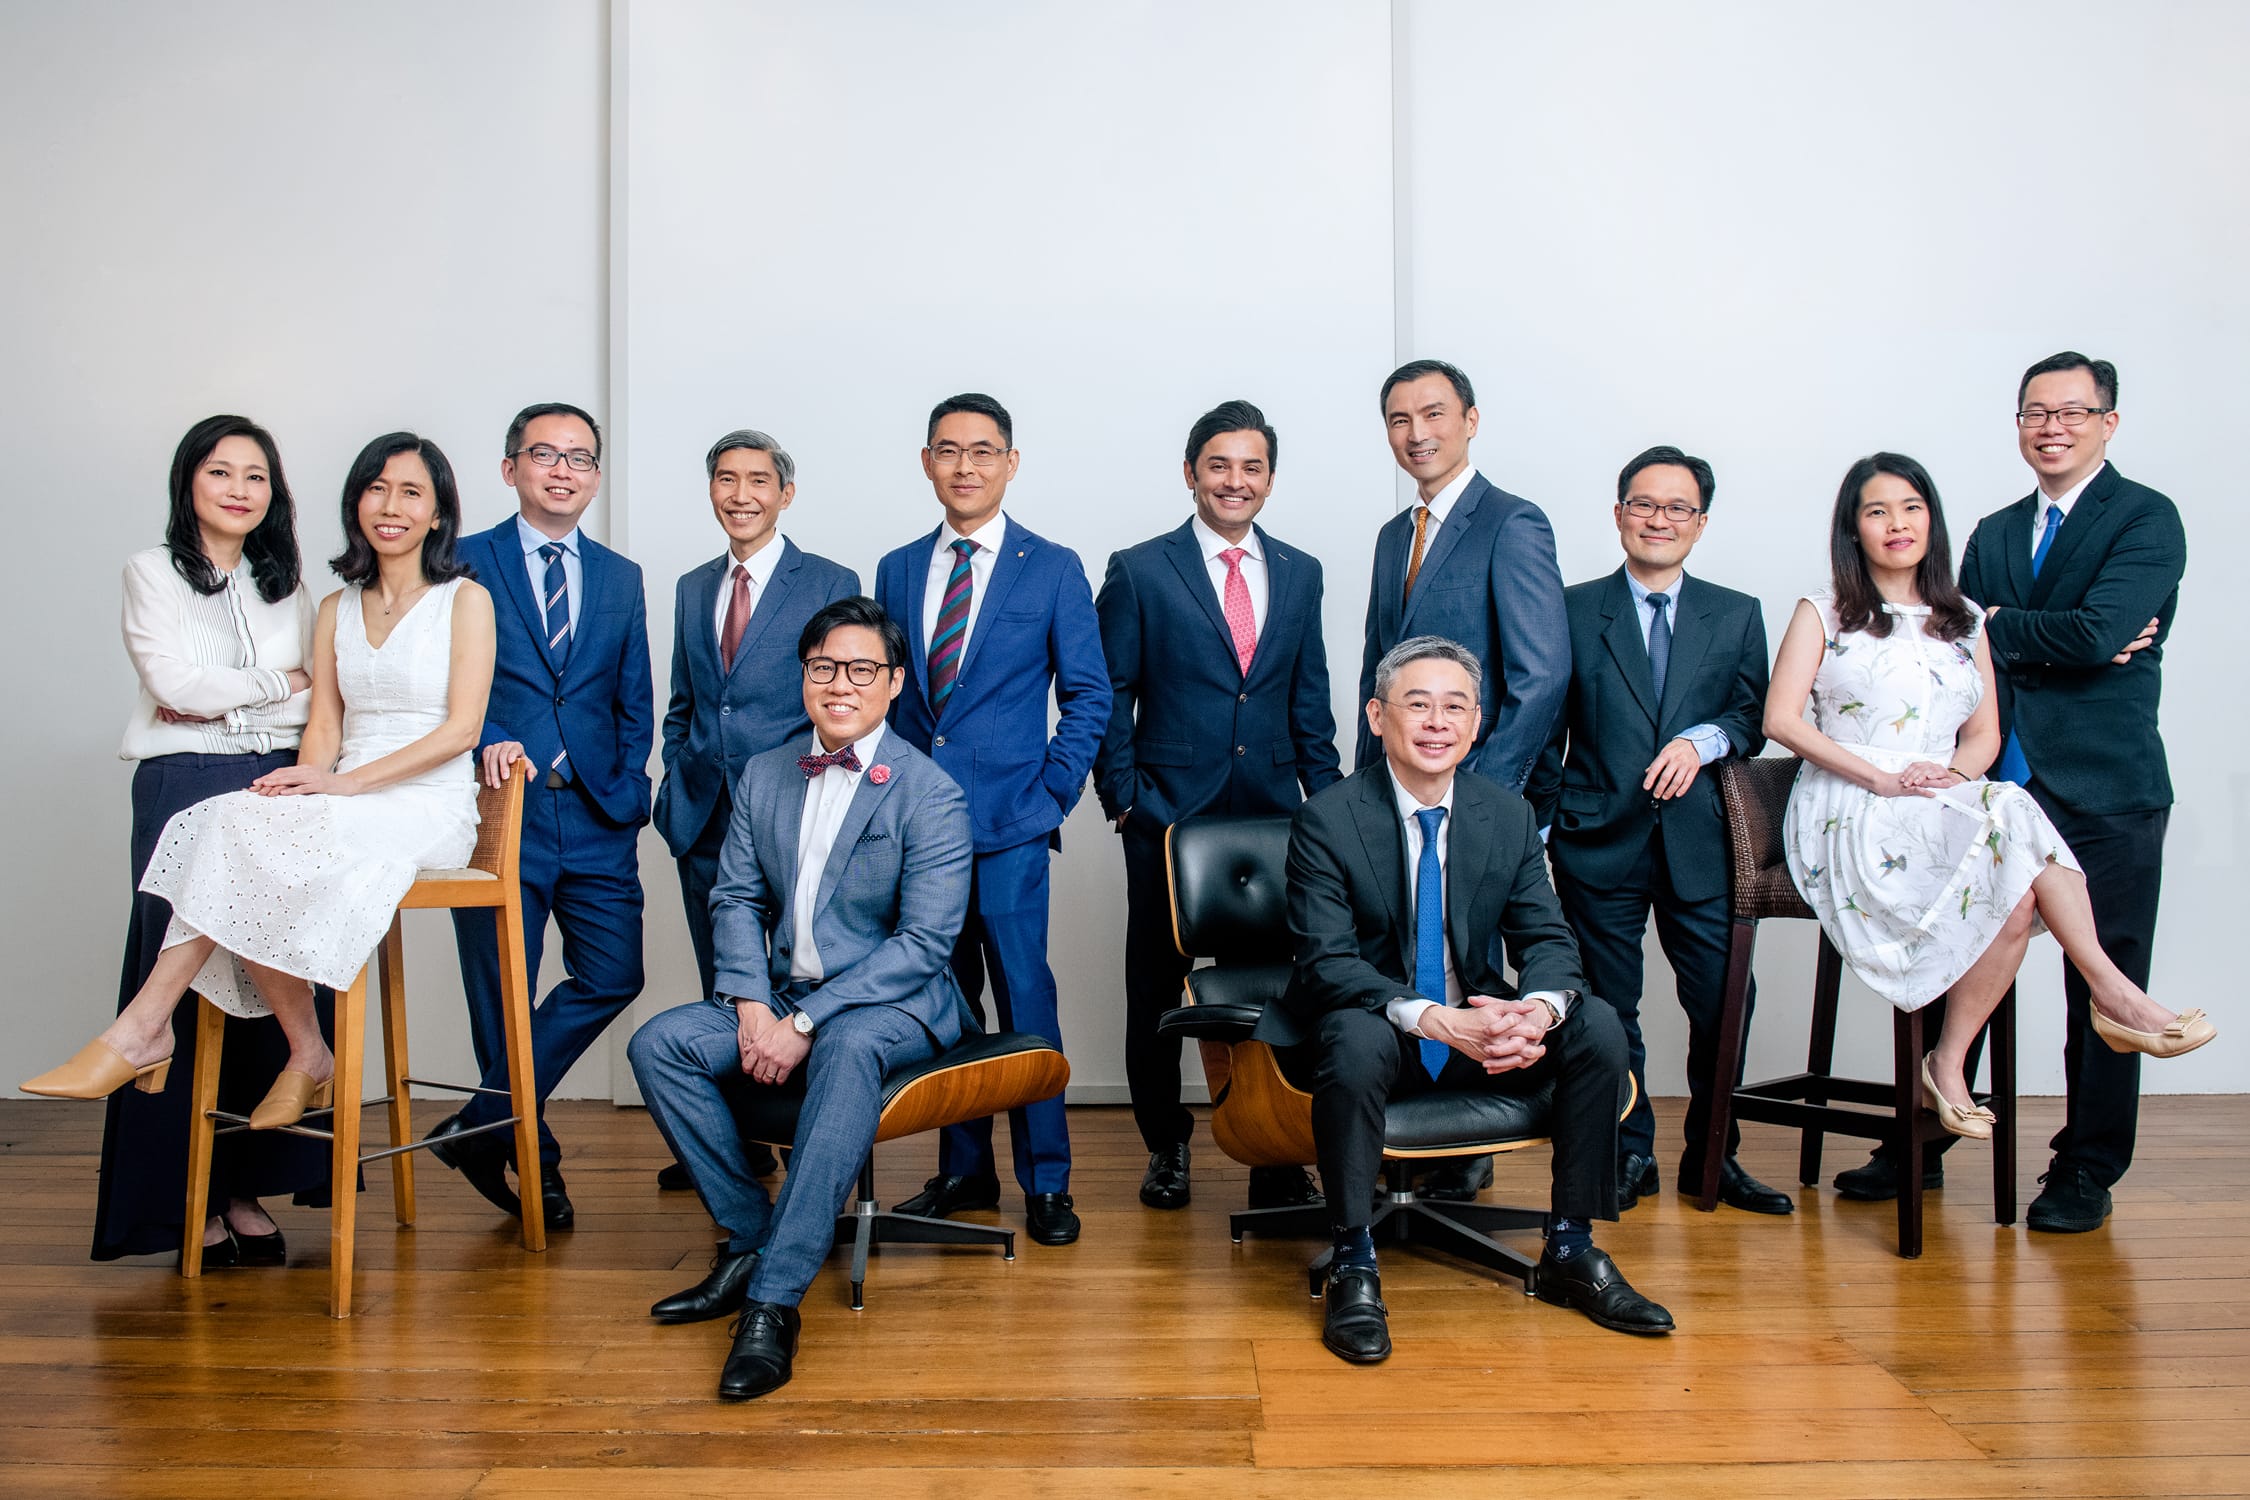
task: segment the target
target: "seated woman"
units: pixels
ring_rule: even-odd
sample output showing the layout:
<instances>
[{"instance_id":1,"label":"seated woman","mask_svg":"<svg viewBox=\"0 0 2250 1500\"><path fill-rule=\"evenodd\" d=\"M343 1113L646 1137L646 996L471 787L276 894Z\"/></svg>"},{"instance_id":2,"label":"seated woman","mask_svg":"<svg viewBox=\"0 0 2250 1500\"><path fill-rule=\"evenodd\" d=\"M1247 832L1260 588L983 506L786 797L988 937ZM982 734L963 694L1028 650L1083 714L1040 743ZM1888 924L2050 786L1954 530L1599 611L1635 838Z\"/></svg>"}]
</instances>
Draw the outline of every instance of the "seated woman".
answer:
<instances>
[{"instance_id":1,"label":"seated woman","mask_svg":"<svg viewBox=\"0 0 2250 1500\"><path fill-rule=\"evenodd\" d=\"M268 772L244 790L200 802L167 822L141 886L173 909L163 948L147 979L108 1029L64 1065L22 1085L26 1092L76 1098L100 1098L130 1082L149 1093L163 1090L173 1048L172 1013L191 988L235 1016L275 1015L289 1041L288 1064L248 1122L255 1130L288 1126L329 1099L335 1062L317 1024L311 985L349 986L364 965L420 868L460 866L473 851L477 818L471 754L480 730L493 671L494 627L490 598L453 559L461 519L453 470L435 445L410 433L393 433L363 448L345 482L341 512L348 548L332 565L348 586L322 602L315 625L311 712L295 765Z\"/></svg>"},{"instance_id":2,"label":"seated woman","mask_svg":"<svg viewBox=\"0 0 2250 1500\"><path fill-rule=\"evenodd\" d=\"M2217 1034L2200 1010L2173 1014L2127 979L2099 946L2082 869L2030 794L2014 783L1982 779L2003 745L1982 613L1956 586L1940 500L1924 468L1902 454L1879 453L1858 461L1844 477L1831 524L1832 590L1800 600L1777 654L1765 714L1766 735L1806 761L1789 798L1783 838L1791 878L1852 970L1894 1006L1911 1010L1949 994L1941 1036L1923 1066L1923 1090L1948 1131L1989 1139L1995 1117L1972 1100L1964 1067L1968 1047L2013 981L2031 936L2043 922L2091 986L2095 1029L2112 1049L2169 1057L2195 1049Z\"/></svg>"}]
</instances>

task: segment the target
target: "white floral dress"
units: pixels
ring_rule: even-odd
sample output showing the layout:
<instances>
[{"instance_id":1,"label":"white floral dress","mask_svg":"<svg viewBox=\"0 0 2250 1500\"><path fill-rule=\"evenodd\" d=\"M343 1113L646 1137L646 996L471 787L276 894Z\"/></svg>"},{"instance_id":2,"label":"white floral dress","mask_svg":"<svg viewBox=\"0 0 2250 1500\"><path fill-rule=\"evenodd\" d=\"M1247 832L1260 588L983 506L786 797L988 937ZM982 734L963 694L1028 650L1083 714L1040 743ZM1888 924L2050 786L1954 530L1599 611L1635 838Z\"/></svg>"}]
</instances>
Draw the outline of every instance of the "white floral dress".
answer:
<instances>
[{"instance_id":1,"label":"white floral dress","mask_svg":"<svg viewBox=\"0 0 2250 1500\"><path fill-rule=\"evenodd\" d=\"M247 790L211 798L175 815L165 826L140 888L170 901L174 912L164 947L203 934L220 945L190 986L233 1015L262 1016L270 1011L234 955L335 988L346 988L362 969L420 869L461 867L473 853L478 819L472 757L466 753L405 782L357 796L310 795L269 798ZM368 643L358 586L345 588L338 601L335 643L339 689L345 705L340 770L349 772L439 728L446 715L455 580L431 588L402 616L379 650Z\"/></svg>"},{"instance_id":2,"label":"white floral dress","mask_svg":"<svg viewBox=\"0 0 2250 1500\"><path fill-rule=\"evenodd\" d=\"M1939 787L1934 797L1881 797L1807 761L1791 792L1784 825L1785 855L1791 878L1848 964L1870 987L1900 1009L1915 1010L1943 994L1980 957L2046 864L2080 868L2059 834L2028 792L2010 782L1984 780ZM1825 593L1807 597L1819 612L1827 641L1811 694L1815 726L1844 749L1889 772L1919 761L1948 764L1959 732L1981 701L1982 686L1972 652L1982 621L1960 642L1944 642L1927 633L1928 607L1884 605L1894 622L1889 637L1837 633L1833 598Z\"/></svg>"}]
</instances>

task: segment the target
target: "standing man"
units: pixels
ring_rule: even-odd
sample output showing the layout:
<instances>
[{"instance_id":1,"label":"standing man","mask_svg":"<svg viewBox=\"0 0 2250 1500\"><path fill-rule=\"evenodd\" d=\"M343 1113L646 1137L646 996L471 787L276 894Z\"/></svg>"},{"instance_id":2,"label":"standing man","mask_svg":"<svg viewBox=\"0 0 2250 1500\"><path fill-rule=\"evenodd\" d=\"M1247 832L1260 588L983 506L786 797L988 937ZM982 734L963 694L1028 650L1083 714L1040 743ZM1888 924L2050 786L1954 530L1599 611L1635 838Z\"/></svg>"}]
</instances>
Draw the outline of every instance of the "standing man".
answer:
<instances>
[{"instance_id":1,"label":"standing man","mask_svg":"<svg viewBox=\"0 0 2250 1500\"><path fill-rule=\"evenodd\" d=\"M794 500L794 460L769 434L741 428L718 439L705 458L711 504L729 543L725 554L682 575L676 586L670 703L663 725L664 778L657 792L653 821L677 862L685 912L704 1000L715 993L710 898L732 812L731 790L751 758L804 735L810 727L801 689L796 637L826 604L861 593L856 572L803 551L777 532L777 522ZM689 1188L686 1170L676 1162L658 1174L661 1187ZM752 1150L751 1168L762 1177L776 1168L771 1152L759 1145Z\"/></svg>"},{"instance_id":2,"label":"standing man","mask_svg":"<svg viewBox=\"0 0 2250 1500\"><path fill-rule=\"evenodd\" d=\"M946 399L931 412L921 462L946 517L937 530L886 555L878 565L877 599L912 635L911 673L892 710L891 724L907 742L929 754L968 794L975 850L971 900L952 963L962 991L975 1006L989 972L1000 1028L1037 1034L1061 1046L1056 986L1047 958L1050 860L1062 821L1079 799L1111 713L1111 692L1090 587L1077 554L1032 533L1001 513L1003 497L1020 464L1008 411L990 396L971 393ZM1072 1243L1081 1231L1069 1190L1070 1157L1064 1101L1061 1095L1010 1115L1015 1174L1027 1200L1027 1233L1044 1246ZM934 1217L998 1204L990 1119L950 1127L941 1135L939 1171L900 1211ZM1047 733L1050 692L1060 712L1053 734Z\"/></svg>"},{"instance_id":3,"label":"standing man","mask_svg":"<svg viewBox=\"0 0 2250 1500\"><path fill-rule=\"evenodd\" d=\"M1394 458L1416 484L1417 503L1385 524L1378 534L1363 645L1359 698L1372 698L1377 664L1403 638L1434 635L1457 641L1488 666L1480 690L1480 730L1463 764L1512 791L1522 791L1560 713L1570 678L1569 640L1552 529L1539 507L1490 484L1470 463L1469 447L1480 422L1473 389L1465 373L1443 361L1421 360L1402 365L1383 382L1380 404ZM1490 1157L1451 1160L1431 1168L1422 1190L1431 1197L1466 1200L1492 1181ZM1381 754L1374 731L1360 728L1354 766L1365 766Z\"/></svg>"},{"instance_id":4,"label":"standing man","mask_svg":"<svg viewBox=\"0 0 2250 1500\"><path fill-rule=\"evenodd\" d=\"M1114 555L1096 603L1114 703L1094 773L1097 796L1122 837L1127 876L1126 1060L1136 1122L1151 1155L1139 1196L1151 1208L1174 1209L1190 1201L1189 1144L1194 1118L1180 1103L1180 1044L1157 1036L1157 1017L1178 1004L1189 962L1174 944L1164 838L1169 825L1198 813L1282 814L1341 777L1322 635L1323 572L1317 559L1276 541L1254 523L1272 490L1278 451L1274 431L1254 404L1230 400L1197 419L1188 436L1183 472L1196 513L1178 528ZM1255 1208L1320 1201L1302 1168L1253 1168L1250 1193Z\"/></svg>"},{"instance_id":5,"label":"standing man","mask_svg":"<svg viewBox=\"0 0 2250 1500\"><path fill-rule=\"evenodd\" d=\"M1639 1005L1643 990L1643 942L1651 911L1689 1023L1687 1066L1690 1100L1677 1181L1684 1193L1700 1193L1730 936L1730 866L1720 797L1702 768L1723 757L1758 755L1769 663L1762 612L1756 598L1685 575L1683 564L1707 528L1715 478L1708 462L1663 445L1636 456L1620 473L1614 517L1627 561L1616 573L1565 590L1572 666L1565 712L1541 759L1528 794L1548 840L1560 905L1575 935L1588 983L1622 1022L1639 1098L1620 1128L1619 1207L1627 1210L1658 1188L1654 1118L1648 1095ZM1719 1201L1753 1213L1789 1214L1795 1200L1749 1176L1735 1159L1740 1129L1732 1130L1719 1177Z\"/></svg>"},{"instance_id":6,"label":"standing man","mask_svg":"<svg viewBox=\"0 0 2250 1500\"><path fill-rule=\"evenodd\" d=\"M532 1012L533 1059L541 1108L562 1077L643 987L642 909L636 835L649 814L653 695L641 569L580 532L578 523L600 486L600 435L592 416L573 405L550 403L526 407L509 425L500 474L519 496L519 513L490 531L463 539L459 556L492 594L497 620L496 666L479 753L486 783L501 786L518 759L531 761L519 855L527 972L536 977L550 913L561 930L566 975ZM459 909L454 920L473 1039L486 1090L432 1130L433 1154L506 1212L521 1212L505 1176L510 1148L497 1133L463 1134L503 1118L508 1082L494 913ZM542 1118L540 1129L544 1218L549 1229L569 1228L575 1215L559 1172L560 1146Z\"/></svg>"}]
</instances>

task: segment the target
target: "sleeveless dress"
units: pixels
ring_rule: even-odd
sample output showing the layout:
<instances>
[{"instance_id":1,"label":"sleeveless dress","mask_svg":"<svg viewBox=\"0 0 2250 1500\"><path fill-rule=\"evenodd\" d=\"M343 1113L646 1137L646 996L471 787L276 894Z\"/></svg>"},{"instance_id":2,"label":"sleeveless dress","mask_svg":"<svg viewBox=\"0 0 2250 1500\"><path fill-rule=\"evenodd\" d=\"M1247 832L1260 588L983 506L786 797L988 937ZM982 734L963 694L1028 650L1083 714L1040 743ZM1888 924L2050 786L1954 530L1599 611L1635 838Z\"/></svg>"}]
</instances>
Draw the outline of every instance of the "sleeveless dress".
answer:
<instances>
[{"instance_id":1,"label":"sleeveless dress","mask_svg":"<svg viewBox=\"0 0 2250 1500\"><path fill-rule=\"evenodd\" d=\"M190 986L230 1014L255 1017L271 1013L235 955L336 989L349 987L386 931L398 904L422 868L460 868L474 852L477 820L473 757L466 752L412 779L367 794L267 797L244 790L200 802L167 822L140 888L173 907L165 948L201 934L219 945ZM338 600L335 634L338 686L345 705L339 770L350 772L439 728L446 715L453 605L459 579L430 588L398 622L380 650L368 644L359 586L346 587Z\"/></svg>"},{"instance_id":2,"label":"sleeveless dress","mask_svg":"<svg viewBox=\"0 0 2250 1500\"><path fill-rule=\"evenodd\" d=\"M1870 987L1901 1010L1916 1010L1944 993L1982 954L2047 864L2081 868L2057 831L2027 791L2011 782L1984 780L1938 787L1934 797L1881 797L1807 761L1791 791L1784 823L1785 858L1792 880L1847 963ZM1882 606L1894 621L1889 637L1838 633L1832 595L1808 595L1825 628L1825 651L1810 694L1816 726L1843 749L1889 772L1919 761L1948 764L1959 732L1983 697L1972 651L1983 620L1959 643L1927 634L1928 606Z\"/></svg>"}]
</instances>

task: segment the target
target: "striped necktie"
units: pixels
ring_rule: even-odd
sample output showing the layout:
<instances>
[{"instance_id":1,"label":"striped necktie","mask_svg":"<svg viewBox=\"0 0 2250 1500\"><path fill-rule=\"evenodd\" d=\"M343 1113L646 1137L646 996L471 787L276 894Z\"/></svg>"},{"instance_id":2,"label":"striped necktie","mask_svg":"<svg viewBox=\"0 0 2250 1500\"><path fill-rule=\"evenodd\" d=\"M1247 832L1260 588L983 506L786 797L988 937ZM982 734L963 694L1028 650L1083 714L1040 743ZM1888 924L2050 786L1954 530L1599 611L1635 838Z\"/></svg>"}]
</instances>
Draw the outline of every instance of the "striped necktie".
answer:
<instances>
[{"instance_id":1,"label":"striped necktie","mask_svg":"<svg viewBox=\"0 0 2250 1500\"><path fill-rule=\"evenodd\" d=\"M964 650L973 589L972 558L978 544L964 537L951 544L956 559L949 574L929 650L930 698L933 716L941 714L956 684Z\"/></svg>"},{"instance_id":2,"label":"striped necktie","mask_svg":"<svg viewBox=\"0 0 2250 1500\"><path fill-rule=\"evenodd\" d=\"M539 547L539 554L546 563L543 581L543 611L549 652L559 670L568 660L572 637L567 576L563 564L565 549L560 543L550 542ZM568 776L563 767L568 758L567 748L560 748L550 764L547 778L549 785L557 785Z\"/></svg>"}]
</instances>

